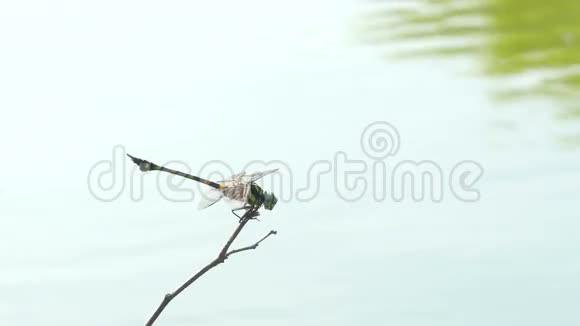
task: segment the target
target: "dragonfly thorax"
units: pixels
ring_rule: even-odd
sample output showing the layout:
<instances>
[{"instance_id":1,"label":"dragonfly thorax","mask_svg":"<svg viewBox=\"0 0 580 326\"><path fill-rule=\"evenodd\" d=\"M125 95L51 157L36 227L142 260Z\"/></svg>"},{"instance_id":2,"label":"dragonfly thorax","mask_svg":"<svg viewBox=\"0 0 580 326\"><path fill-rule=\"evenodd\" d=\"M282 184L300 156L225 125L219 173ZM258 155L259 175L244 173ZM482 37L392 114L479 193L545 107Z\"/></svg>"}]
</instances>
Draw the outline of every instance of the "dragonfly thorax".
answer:
<instances>
[{"instance_id":1,"label":"dragonfly thorax","mask_svg":"<svg viewBox=\"0 0 580 326\"><path fill-rule=\"evenodd\" d=\"M247 202L249 205L259 207L263 205L266 210L272 210L277 203L277 199L274 194L265 191L255 183L251 183L249 191L247 195Z\"/></svg>"}]
</instances>

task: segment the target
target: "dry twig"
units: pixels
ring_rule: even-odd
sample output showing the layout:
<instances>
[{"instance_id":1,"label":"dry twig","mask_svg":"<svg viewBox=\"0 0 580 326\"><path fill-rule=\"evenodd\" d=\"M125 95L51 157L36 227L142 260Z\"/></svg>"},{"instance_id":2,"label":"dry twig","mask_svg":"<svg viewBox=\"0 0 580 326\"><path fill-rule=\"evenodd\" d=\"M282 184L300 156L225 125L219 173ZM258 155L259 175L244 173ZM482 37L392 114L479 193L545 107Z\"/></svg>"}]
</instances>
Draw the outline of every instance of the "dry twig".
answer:
<instances>
[{"instance_id":1,"label":"dry twig","mask_svg":"<svg viewBox=\"0 0 580 326\"><path fill-rule=\"evenodd\" d=\"M207 272L217 266L225 262L226 259L231 255L250 250L256 249L260 243L267 239L269 236L277 234L277 232L273 230L253 245L238 249L230 250L231 246L242 230L247 223L259 215L257 208L247 209L245 214L241 218L238 226L230 237L228 241L222 249L217 258L215 259L193 276L176 290L174 292L166 294L162 302L146 324L146 326L152 326L170 302L193 283Z\"/></svg>"}]
</instances>

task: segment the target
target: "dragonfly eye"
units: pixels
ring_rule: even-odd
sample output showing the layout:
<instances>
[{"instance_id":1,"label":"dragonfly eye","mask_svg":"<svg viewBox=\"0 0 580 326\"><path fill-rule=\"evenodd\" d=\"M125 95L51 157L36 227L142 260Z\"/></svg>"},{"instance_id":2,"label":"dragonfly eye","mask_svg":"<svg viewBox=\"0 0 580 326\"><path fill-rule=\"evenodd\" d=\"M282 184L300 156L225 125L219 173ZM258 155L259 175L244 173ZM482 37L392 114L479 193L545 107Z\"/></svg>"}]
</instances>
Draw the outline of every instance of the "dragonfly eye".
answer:
<instances>
[{"instance_id":1,"label":"dragonfly eye","mask_svg":"<svg viewBox=\"0 0 580 326\"><path fill-rule=\"evenodd\" d=\"M272 210L275 206L278 200L273 193L265 193L264 202L263 204L265 209L270 210Z\"/></svg>"}]
</instances>

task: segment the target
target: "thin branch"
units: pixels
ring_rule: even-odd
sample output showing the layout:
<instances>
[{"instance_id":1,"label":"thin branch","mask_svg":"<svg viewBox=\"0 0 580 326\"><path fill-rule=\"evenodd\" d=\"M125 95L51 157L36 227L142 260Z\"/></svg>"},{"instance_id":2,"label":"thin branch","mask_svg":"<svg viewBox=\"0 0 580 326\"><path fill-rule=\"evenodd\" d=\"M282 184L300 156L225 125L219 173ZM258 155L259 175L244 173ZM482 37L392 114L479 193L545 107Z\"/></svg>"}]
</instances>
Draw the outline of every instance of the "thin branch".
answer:
<instances>
[{"instance_id":1,"label":"thin branch","mask_svg":"<svg viewBox=\"0 0 580 326\"><path fill-rule=\"evenodd\" d=\"M231 236L226 244L222 249L218 257L219 260L220 258L224 261L227 257L227 253L229 249L243 228L249 221L249 219L245 218L246 214L245 213L239 224L239 225Z\"/></svg>"},{"instance_id":2,"label":"thin branch","mask_svg":"<svg viewBox=\"0 0 580 326\"><path fill-rule=\"evenodd\" d=\"M273 230L271 230L268 234L254 244L253 245L237 249L231 251L226 254L226 257L229 257L231 255L245 251L252 250L256 249L259 245L262 242L268 238L269 236L278 234L277 233L277 231Z\"/></svg>"},{"instance_id":3,"label":"thin branch","mask_svg":"<svg viewBox=\"0 0 580 326\"><path fill-rule=\"evenodd\" d=\"M203 275L215 267L225 262L225 261L230 255L244 251L256 249L260 243L272 235L274 235L278 232L272 230L264 237L253 245L246 247L230 251L229 250L231 246L247 223L259 215L256 208L247 210L245 214L241 218L239 224L225 245L216 259L215 259L193 276L181 286L173 292L166 294L162 302L146 324L146 326L152 326L170 302Z\"/></svg>"}]
</instances>

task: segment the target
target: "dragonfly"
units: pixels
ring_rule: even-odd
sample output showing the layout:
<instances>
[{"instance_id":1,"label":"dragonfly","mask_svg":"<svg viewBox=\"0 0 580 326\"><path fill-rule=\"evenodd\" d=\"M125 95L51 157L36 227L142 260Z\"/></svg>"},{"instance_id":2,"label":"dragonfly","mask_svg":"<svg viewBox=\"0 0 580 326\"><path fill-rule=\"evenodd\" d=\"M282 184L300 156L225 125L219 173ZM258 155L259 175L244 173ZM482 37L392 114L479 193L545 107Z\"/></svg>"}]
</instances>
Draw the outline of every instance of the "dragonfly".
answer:
<instances>
[{"instance_id":1,"label":"dragonfly","mask_svg":"<svg viewBox=\"0 0 580 326\"><path fill-rule=\"evenodd\" d=\"M170 173L208 185L211 189L205 193L202 200L199 205L200 210L209 207L220 201L223 197L242 204L242 206L237 208L232 209L232 213L239 218L243 218L236 213L241 210L251 210L257 213L258 208L264 207L267 210L273 210L278 201L274 194L263 190L256 182L265 176L278 171L278 169L274 169L250 174L243 172L236 174L225 180L215 182L179 171L167 168L145 160L126 154L139 168L142 172L153 171L160 171Z\"/></svg>"}]
</instances>

